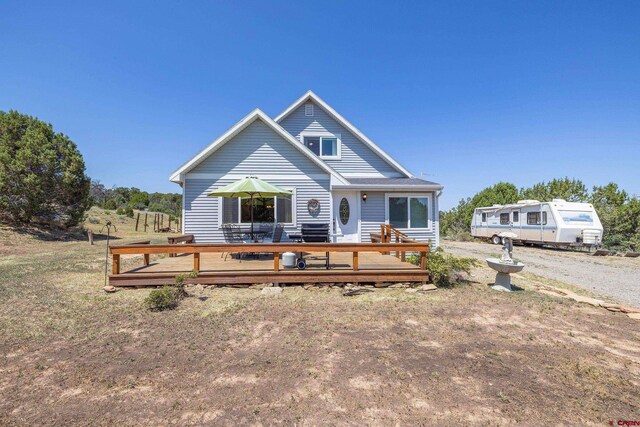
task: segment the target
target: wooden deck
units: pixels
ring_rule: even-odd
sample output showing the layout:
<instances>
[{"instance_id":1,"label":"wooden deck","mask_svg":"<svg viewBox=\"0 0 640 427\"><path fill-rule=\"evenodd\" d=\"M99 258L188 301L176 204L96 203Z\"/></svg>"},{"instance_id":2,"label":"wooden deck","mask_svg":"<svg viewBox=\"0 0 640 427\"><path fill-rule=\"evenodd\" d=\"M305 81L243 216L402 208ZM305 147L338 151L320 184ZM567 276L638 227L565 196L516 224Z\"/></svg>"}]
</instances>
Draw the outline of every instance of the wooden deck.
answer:
<instances>
[{"instance_id":1,"label":"wooden deck","mask_svg":"<svg viewBox=\"0 0 640 427\"><path fill-rule=\"evenodd\" d=\"M397 256L382 254L398 247L391 245L369 244L341 245L335 244L321 247L330 251L330 268L326 269L325 260L312 260L307 257L324 256L326 252L304 251L307 262L307 269L283 268L279 254L284 252L282 245L269 247L263 255L256 259L247 254L244 258L230 256L225 257L220 251L225 245L185 245L173 246L167 249L167 245L124 245L110 248L114 258L113 272L109 277L109 283L114 286L154 286L173 283L177 275L190 273L195 270L199 273L196 278L187 278L186 283L212 284L291 283L382 282L426 282L429 277L425 264L418 266L403 261L404 251ZM140 266L120 273L120 266L123 260L138 260ZM151 258L152 254L177 252L186 251L191 253L156 259ZM412 250L419 249L422 254L429 248L426 244L406 249ZM248 250L245 245L242 250Z\"/></svg>"}]
</instances>

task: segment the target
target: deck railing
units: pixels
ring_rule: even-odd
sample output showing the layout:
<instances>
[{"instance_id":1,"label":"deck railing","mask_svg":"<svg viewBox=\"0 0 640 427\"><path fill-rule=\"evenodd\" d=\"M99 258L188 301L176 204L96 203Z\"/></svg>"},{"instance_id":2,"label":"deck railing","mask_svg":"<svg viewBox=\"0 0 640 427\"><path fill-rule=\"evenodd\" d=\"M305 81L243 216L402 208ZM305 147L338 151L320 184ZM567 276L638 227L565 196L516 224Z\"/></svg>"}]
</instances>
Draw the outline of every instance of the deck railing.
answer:
<instances>
[{"instance_id":1,"label":"deck railing","mask_svg":"<svg viewBox=\"0 0 640 427\"><path fill-rule=\"evenodd\" d=\"M273 257L273 271L277 273L280 269L279 255L286 252L300 253L305 252L309 253L334 252L351 252L353 257L352 267L354 271L359 271L359 252L376 252L387 253L394 251L398 254L402 254L402 261L405 261L405 255L407 251L421 254L419 266L422 270L427 270L426 256L429 249L429 244L425 242L407 241L401 241L397 243L265 243L243 244L184 244L180 245L158 244L136 244L114 245L109 248L113 258L112 271L113 276L120 274L120 259L121 255L141 254L145 256L145 266L149 263L149 254L193 254L193 270L197 272L201 270L201 253L270 253Z\"/></svg>"},{"instance_id":2,"label":"deck railing","mask_svg":"<svg viewBox=\"0 0 640 427\"><path fill-rule=\"evenodd\" d=\"M395 242L396 244L419 243L417 240L411 238L407 235L388 224L380 224L380 233L370 233L372 243L390 243ZM407 250L404 249L399 251L395 251L395 256L404 262L406 259L406 254ZM389 252L385 252L384 254L389 254Z\"/></svg>"}]
</instances>

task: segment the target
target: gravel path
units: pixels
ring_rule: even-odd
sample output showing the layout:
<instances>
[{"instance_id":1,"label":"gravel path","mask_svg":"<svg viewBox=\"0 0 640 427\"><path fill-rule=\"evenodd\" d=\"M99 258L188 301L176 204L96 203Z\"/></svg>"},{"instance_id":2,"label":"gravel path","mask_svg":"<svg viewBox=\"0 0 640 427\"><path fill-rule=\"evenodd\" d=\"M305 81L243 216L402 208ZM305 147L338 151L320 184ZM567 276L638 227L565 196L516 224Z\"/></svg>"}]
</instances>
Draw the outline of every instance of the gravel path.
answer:
<instances>
[{"instance_id":1,"label":"gravel path","mask_svg":"<svg viewBox=\"0 0 640 427\"><path fill-rule=\"evenodd\" d=\"M608 257L594 257L584 253L580 253L559 250L514 246L514 258L526 264L525 271L541 276L571 284L629 305L640 308L640 258ZM480 242L459 242L445 241L442 246L448 251L457 255L477 258L483 260L490 256L499 256L501 252L501 246Z\"/></svg>"}]
</instances>

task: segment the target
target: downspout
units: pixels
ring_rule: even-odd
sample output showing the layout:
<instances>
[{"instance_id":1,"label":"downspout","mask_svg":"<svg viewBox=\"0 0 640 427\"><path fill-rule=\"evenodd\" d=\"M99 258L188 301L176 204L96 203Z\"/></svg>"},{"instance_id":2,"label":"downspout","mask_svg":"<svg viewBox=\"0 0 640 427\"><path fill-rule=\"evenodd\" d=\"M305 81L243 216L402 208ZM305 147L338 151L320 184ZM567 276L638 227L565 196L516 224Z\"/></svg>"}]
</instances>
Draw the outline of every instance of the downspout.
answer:
<instances>
[{"instance_id":1,"label":"downspout","mask_svg":"<svg viewBox=\"0 0 640 427\"><path fill-rule=\"evenodd\" d=\"M436 200L437 208L435 214L438 220L437 222L436 233L436 247L440 247L440 231L439 210L439 199L443 192L443 188L436 193Z\"/></svg>"}]
</instances>

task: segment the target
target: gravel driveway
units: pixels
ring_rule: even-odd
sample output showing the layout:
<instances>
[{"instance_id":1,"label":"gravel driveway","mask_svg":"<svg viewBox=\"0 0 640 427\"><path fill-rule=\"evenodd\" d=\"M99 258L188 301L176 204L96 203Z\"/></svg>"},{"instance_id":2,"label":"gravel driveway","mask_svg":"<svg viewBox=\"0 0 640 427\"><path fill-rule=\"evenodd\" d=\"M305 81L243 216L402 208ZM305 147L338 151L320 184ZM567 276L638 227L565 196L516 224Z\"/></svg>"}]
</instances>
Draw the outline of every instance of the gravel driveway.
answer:
<instances>
[{"instance_id":1,"label":"gravel driveway","mask_svg":"<svg viewBox=\"0 0 640 427\"><path fill-rule=\"evenodd\" d=\"M560 250L514 246L514 257L526 264L525 271L544 277L565 282L636 307L640 307L640 258L627 258L614 256L604 257L594 257L584 253L572 252ZM457 255L477 258L483 260L488 257L501 254L501 246L480 242L460 242L444 241L442 245L445 250Z\"/></svg>"}]
</instances>

